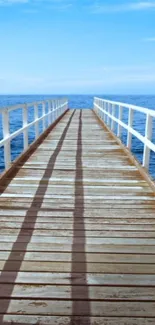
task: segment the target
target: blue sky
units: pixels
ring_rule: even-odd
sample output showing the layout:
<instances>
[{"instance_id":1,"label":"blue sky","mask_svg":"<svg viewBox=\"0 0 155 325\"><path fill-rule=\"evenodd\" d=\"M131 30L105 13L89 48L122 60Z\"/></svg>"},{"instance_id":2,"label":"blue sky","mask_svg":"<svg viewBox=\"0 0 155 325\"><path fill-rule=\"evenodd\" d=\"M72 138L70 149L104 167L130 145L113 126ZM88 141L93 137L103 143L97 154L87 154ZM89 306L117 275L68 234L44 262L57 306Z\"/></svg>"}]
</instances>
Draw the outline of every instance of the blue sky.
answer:
<instances>
[{"instance_id":1,"label":"blue sky","mask_svg":"<svg viewBox=\"0 0 155 325\"><path fill-rule=\"evenodd\" d=\"M63 93L106 94L155 94L155 1L123 0L19 0L0 0L0 94L11 93L58 94Z\"/></svg>"}]
</instances>

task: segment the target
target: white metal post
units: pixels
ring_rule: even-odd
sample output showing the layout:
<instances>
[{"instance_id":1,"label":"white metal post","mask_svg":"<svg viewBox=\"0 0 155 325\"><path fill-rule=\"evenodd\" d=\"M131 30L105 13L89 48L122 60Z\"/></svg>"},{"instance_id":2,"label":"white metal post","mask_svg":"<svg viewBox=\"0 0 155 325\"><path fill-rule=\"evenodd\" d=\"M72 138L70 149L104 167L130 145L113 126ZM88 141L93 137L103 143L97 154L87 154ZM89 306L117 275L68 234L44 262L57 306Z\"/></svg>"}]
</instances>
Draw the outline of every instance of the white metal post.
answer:
<instances>
[{"instance_id":1,"label":"white metal post","mask_svg":"<svg viewBox=\"0 0 155 325\"><path fill-rule=\"evenodd\" d=\"M64 107L65 106L61 106L66 102L61 99L60 100L60 105L59 116L62 115Z\"/></svg>"},{"instance_id":2,"label":"white metal post","mask_svg":"<svg viewBox=\"0 0 155 325\"><path fill-rule=\"evenodd\" d=\"M51 121L50 120L53 116L53 120L54 120L64 112L68 107L68 102L66 98L62 98L58 100L49 100L48 111L48 113L46 109L47 101L31 103L28 104L18 105L4 109L1 110L0 113L2 116L2 123L3 137L0 141L0 148L4 146L4 159L5 169L9 168L10 167L11 159L11 141L18 136L18 135L23 134L23 143L24 149L25 151L28 147L29 143L28 142L28 132L29 128L33 126L35 129L35 138L37 139L39 136L39 123L43 122L43 131L45 130L47 125L46 121L47 117L50 125ZM22 108L22 127L10 134L9 116L9 112L20 108ZM34 107L34 118L32 122L28 122L28 108L30 107ZM41 107L42 111L41 116L38 113L39 105L43 105ZM52 112L52 105L54 109Z\"/></svg>"},{"instance_id":3,"label":"white metal post","mask_svg":"<svg viewBox=\"0 0 155 325\"><path fill-rule=\"evenodd\" d=\"M58 112L58 101L56 98L54 101L55 106L54 109L55 110L54 113L54 121L56 121Z\"/></svg>"},{"instance_id":4,"label":"white metal post","mask_svg":"<svg viewBox=\"0 0 155 325\"><path fill-rule=\"evenodd\" d=\"M56 118L57 120L59 113L59 98L57 101L57 105Z\"/></svg>"},{"instance_id":5,"label":"white metal post","mask_svg":"<svg viewBox=\"0 0 155 325\"><path fill-rule=\"evenodd\" d=\"M94 106L97 112L97 106L96 108L97 102L97 98L95 98L94 101Z\"/></svg>"},{"instance_id":6,"label":"white metal post","mask_svg":"<svg viewBox=\"0 0 155 325\"><path fill-rule=\"evenodd\" d=\"M108 118L107 123L109 127L110 125L110 117L108 115ZM108 103L108 112L110 115L110 105L112 104Z\"/></svg>"},{"instance_id":7,"label":"white metal post","mask_svg":"<svg viewBox=\"0 0 155 325\"><path fill-rule=\"evenodd\" d=\"M56 105L55 118L56 121L58 113L59 102L57 98L56 100Z\"/></svg>"},{"instance_id":8,"label":"white metal post","mask_svg":"<svg viewBox=\"0 0 155 325\"><path fill-rule=\"evenodd\" d=\"M98 104L97 102L98 108L98 114L100 118L101 114L99 107L100 103L99 99L98 98Z\"/></svg>"},{"instance_id":9,"label":"white metal post","mask_svg":"<svg viewBox=\"0 0 155 325\"><path fill-rule=\"evenodd\" d=\"M100 104L100 108L103 109L103 101L101 99ZM104 121L104 113L105 112L101 111L102 113L101 112L102 116L102 120Z\"/></svg>"},{"instance_id":10,"label":"white metal post","mask_svg":"<svg viewBox=\"0 0 155 325\"><path fill-rule=\"evenodd\" d=\"M58 102L56 98L55 103L55 121L57 118L57 114Z\"/></svg>"},{"instance_id":11,"label":"white metal post","mask_svg":"<svg viewBox=\"0 0 155 325\"><path fill-rule=\"evenodd\" d=\"M58 101L54 100L54 122L56 119L56 112L57 106L57 102Z\"/></svg>"},{"instance_id":12,"label":"white metal post","mask_svg":"<svg viewBox=\"0 0 155 325\"><path fill-rule=\"evenodd\" d=\"M100 111L98 105L99 107L99 100L97 98L96 102L97 106L97 113L100 117Z\"/></svg>"},{"instance_id":13,"label":"white metal post","mask_svg":"<svg viewBox=\"0 0 155 325\"><path fill-rule=\"evenodd\" d=\"M111 124L111 128L113 132L115 127L115 122L112 118ZM115 117L115 106L116 105L112 104L112 116Z\"/></svg>"},{"instance_id":14,"label":"white metal post","mask_svg":"<svg viewBox=\"0 0 155 325\"><path fill-rule=\"evenodd\" d=\"M119 106L119 111L118 118L121 122L122 121L123 111L123 107L121 106ZM122 127L119 123L118 125L117 134L118 137L121 137Z\"/></svg>"},{"instance_id":15,"label":"white metal post","mask_svg":"<svg viewBox=\"0 0 155 325\"><path fill-rule=\"evenodd\" d=\"M51 103L51 115L52 113L51 117L52 115L51 119L52 123L54 122L54 100L52 100Z\"/></svg>"},{"instance_id":16,"label":"white metal post","mask_svg":"<svg viewBox=\"0 0 155 325\"><path fill-rule=\"evenodd\" d=\"M44 116L43 121L42 119L43 132L46 128L46 122L45 124L46 119L45 115L46 113L45 108L46 110L46 102L42 102L42 116Z\"/></svg>"},{"instance_id":17,"label":"white metal post","mask_svg":"<svg viewBox=\"0 0 155 325\"><path fill-rule=\"evenodd\" d=\"M62 101L58 100L58 108L57 119L61 114L61 102Z\"/></svg>"},{"instance_id":18,"label":"white metal post","mask_svg":"<svg viewBox=\"0 0 155 325\"><path fill-rule=\"evenodd\" d=\"M60 104L59 103L59 99L57 99L57 106L56 115L56 119L57 119L59 114L59 110Z\"/></svg>"},{"instance_id":19,"label":"white metal post","mask_svg":"<svg viewBox=\"0 0 155 325\"><path fill-rule=\"evenodd\" d=\"M60 116L63 112L64 107L67 107L62 105L65 103L65 99L64 102L61 98L60 103L60 114L59 114Z\"/></svg>"},{"instance_id":20,"label":"white metal post","mask_svg":"<svg viewBox=\"0 0 155 325\"><path fill-rule=\"evenodd\" d=\"M95 99L95 103L94 101L95 105L96 113L98 114L97 99L96 97Z\"/></svg>"},{"instance_id":21,"label":"white metal post","mask_svg":"<svg viewBox=\"0 0 155 325\"><path fill-rule=\"evenodd\" d=\"M101 99L99 104L100 110L100 114L102 121L103 119L103 111L101 110L102 108L102 101Z\"/></svg>"},{"instance_id":22,"label":"white metal post","mask_svg":"<svg viewBox=\"0 0 155 325\"><path fill-rule=\"evenodd\" d=\"M68 103L69 105L67 98L65 99L66 101L66 105L64 109L64 111L68 109Z\"/></svg>"},{"instance_id":23,"label":"white metal post","mask_svg":"<svg viewBox=\"0 0 155 325\"><path fill-rule=\"evenodd\" d=\"M146 122L145 134L145 138L149 140L151 140L152 136L153 125L152 121L153 121L152 115L151 117L148 113L147 115ZM149 147L145 144L144 145L143 162L143 166L147 168L148 169L149 169L150 157L150 151Z\"/></svg>"},{"instance_id":24,"label":"white metal post","mask_svg":"<svg viewBox=\"0 0 155 325\"><path fill-rule=\"evenodd\" d=\"M105 102L105 109L107 113L108 111L108 103ZM108 124L108 117L106 113L106 124Z\"/></svg>"},{"instance_id":25,"label":"white metal post","mask_svg":"<svg viewBox=\"0 0 155 325\"><path fill-rule=\"evenodd\" d=\"M28 106L25 104L23 108L23 127L26 127L28 123ZM28 147L28 128L26 128L23 133L24 145L24 149L25 151Z\"/></svg>"},{"instance_id":26,"label":"white metal post","mask_svg":"<svg viewBox=\"0 0 155 325\"><path fill-rule=\"evenodd\" d=\"M105 110L104 103L103 99L102 102L101 108L104 110ZM103 113L103 121L105 121L105 113Z\"/></svg>"},{"instance_id":27,"label":"white metal post","mask_svg":"<svg viewBox=\"0 0 155 325\"><path fill-rule=\"evenodd\" d=\"M132 108L129 108L128 124L128 126L132 128L133 118L133 112L134 112ZM128 130L127 142L127 146L130 150L131 149L132 143L132 132L131 134L130 130Z\"/></svg>"},{"instance_id":28,"label":"white metal post","mask_svg":"<svg viewBox=\"0 0 155 325\"><path fill-rule=\"evenodd\" d=\"M61 115L62 111L62 106L61 108L62 103L60 98L59 100L59 104L58 117Z\"/></svg>"},{"instance_id":29,"label":"white metal post","mask_svg":"<svg viewBox=\"0 0 155 325\"><path fill-rule=\"evenodd\" d=\"M8 139L10 134L9 127L9 114L7 109L5 109L2 114L2 120L3 134L3 138L6 140L4 146L4 161L6 170L8 168L9 168L11 160L11 153L10 144L10 140Z\"/></svg>"},{"instance_id":30,"label":"white metal post","mask_svg":"<svg viewBox=\"0 0 155 325\"><path fill-rule=\"evenodd\" d=\"M38 119L38 106L37 102L34 106L34 118L36 122L35 123L35 138L37 139L39 136L39 127L37 119Z\"/></svg>"},{"instance_id":31,"label":"white metal post","mask_svg":"<svg viewBox=\"0 0 155 325\"><path fill-rule=\"evenodd\" d=\"M58 111L57 116L58 118L61 114L61 102L59 98L58 103Z\"/></svg>"},{"instance_id":32,"label":"white metal post","mask_svg":"<svg viewBox=\"0 0 155 325\"><path fill-rule=\"evenodd\" d=\"M50 115L51 111L51 108L48 100L48 127L51 123L51 113Z\"/></svg>"},{"instance_id":33,"label":"white metal post","mask_svg":"<svg viewBox=\"0 0 155 325\"><path fill-rule=\"evenodd\" d=\"M99 99L97 100L98 110L98 115L100 116L99 101Z\"/></svg>"},{"instance_id":34,"label":"white metal post","mask_svg":"<svg viewBox=\"0 0 155 325\"><path fill-rule=\"evenodd\" d=\"M54 110L53 105L53 101L51 99L50 103L51 115L51 125L53 122L53 108Z\"/></svg>"},{"instance_id":35,"label":"white metal post","mask_svg":"<svg viewBox=\"0 0 155 325\"><path fill-rule=\"evenodd\" d=\"M50 124L51 126L52 120L52 115L51 104L51 100L48 100L48 110L50 114L49 113L49 118Z\"/></svg>"}]
</instances>

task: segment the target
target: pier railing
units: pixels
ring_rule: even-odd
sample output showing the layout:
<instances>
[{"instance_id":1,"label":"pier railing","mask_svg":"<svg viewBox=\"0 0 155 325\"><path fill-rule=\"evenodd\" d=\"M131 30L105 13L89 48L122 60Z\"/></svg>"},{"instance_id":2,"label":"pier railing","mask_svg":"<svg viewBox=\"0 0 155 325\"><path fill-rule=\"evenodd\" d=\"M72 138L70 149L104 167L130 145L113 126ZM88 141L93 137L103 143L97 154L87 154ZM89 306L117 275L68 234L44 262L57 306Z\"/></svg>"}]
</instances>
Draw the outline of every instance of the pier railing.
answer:
<instances>
[{"instance_id":1,"label":"pier railing","mask_svg":"<svg viewBox=\"0 0 155 325\"><path fill-rule=\"evenodd\" d=\"M113 131L115 130L115 126L117 125L117 136L121 138L122 128L124 128L127 132L127 141L126 145L131 151L132 143L132 135L142 142L144 146L143 155L143 166L148 169L150 162L150 151L155 152L155 145L152 140L153 126L153 118L155 118L155 111L145 108L132 105L119 102L112 101L94 97L94 109L99 117L105 122L109 128ZM133 125L134 119L134 112L140 112L144 114L146 118L145 125L145 136L144 136L134 129ZM127 125L123 120L123 110L124 108L128 110L127 117L127 121L128 119ZM117 116L115 115L117 111Z\"/></svg>"},{"instance_id":2,"label":"pier railing","mask_svg":"<svg viewBox=\"0 0 155 325\"><path fill-rule=\"evenodd\" d=\"M34 126L35 130L35 140L37 140L40 135L39 132L39 122L42 122L42 133L54 122L67 110L68 106L68 102L66 98L60 99L55 99L31 103L21 104L13 106L0 109L0 115L2 115L2 127L3 137L0 141L0 148L4 146L4 159L5 169L10 168L11 158L11 140L17 137L18 135L23 134L23 146L24 152L28 148L29 144L28 143L28 131L30 127ZM18 109L22 109L22 127L10 134L10 112L18 110ZM28 123L28 111L34 107L34 120ZM39 118L39 107L41 107L41 115Z\"/></svg>"}]
</instances>

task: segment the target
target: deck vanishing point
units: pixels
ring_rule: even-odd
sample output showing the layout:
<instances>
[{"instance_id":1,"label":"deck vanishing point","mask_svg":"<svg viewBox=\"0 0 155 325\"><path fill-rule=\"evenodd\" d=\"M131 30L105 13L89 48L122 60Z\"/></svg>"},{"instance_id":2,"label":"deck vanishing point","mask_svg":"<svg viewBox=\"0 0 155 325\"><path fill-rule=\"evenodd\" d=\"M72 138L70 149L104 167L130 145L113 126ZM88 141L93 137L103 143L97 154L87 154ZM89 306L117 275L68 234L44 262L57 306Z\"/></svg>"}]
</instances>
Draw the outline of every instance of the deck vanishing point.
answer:
<instances>
[{"instance_id":1,"label":"deck vanishing point","mask_svg":"<svg viewBox=\"0 0 155 325\"><path fill-rule=\"evenodd\" d=\"M0 324L83 325L155 325L155 195L154 184L145 171L122 145L105 125L99 119L92 110L68 110L39 142L35 142L30 151L25 153L23 158L19 158L9 172L5 172L0 182Z\"/></svg>"}]
</instances>

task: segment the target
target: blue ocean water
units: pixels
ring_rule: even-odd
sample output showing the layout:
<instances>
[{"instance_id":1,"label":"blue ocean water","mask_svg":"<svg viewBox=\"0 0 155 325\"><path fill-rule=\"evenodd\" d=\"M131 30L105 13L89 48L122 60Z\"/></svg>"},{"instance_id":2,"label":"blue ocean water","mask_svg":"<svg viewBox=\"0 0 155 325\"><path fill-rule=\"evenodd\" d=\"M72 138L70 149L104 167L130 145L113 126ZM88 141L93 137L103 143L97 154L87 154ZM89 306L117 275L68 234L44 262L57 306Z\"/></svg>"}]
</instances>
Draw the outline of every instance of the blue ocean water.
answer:
<instances>
[{"instance_id":1,"label":"blue ocean water","mask_svg":"<svg viewBox=\"0 0 155 325\"><path fill-rule=\"evenodd\" d=\"M155 110L155 95L99 95L96 94L92 95L65 95L69 100L69 108L92 108L94 96L111 100L132 104L148 108ZM61 95L59 96L43 95L0 95L0 109L6 107L13 105L27 103L59 97L65 97ZM22 126L22 110L18 109L17 111L10 112L10 132L13 132ZM22 152L23 148L23 136L21 135L11 141L11 145L12 159L13 160ZM143 135L145 134L145 118L144 114L135 111L134 116L134 128L138 131ZM143 150L143 144L133 136L132 143L132 151L139 161L142 162ZM154 179L155 177L155 153L151 152L150 172ZM4 159L3 148L0 148L0 173L4 168ZM34 127L31 127L29 131L29 144L34 140ZM29 122L33 120L34 115L34 111L33 107L29 109L28 120ZM128 110L124 108L123 113L123 119L126 123L128 119ZM127 136L126 131L122 131L122 142L126 143ZM0 139L2 139L2 128L1 113L0 116ZM153 124L153 141L155 144L155 118ZM40 123L40 134L42 131L42 127ZM39 116L41 113L41 108L39 108ZM117 131L115 128L115 132Z\"/></svg>"}]
</instances>

